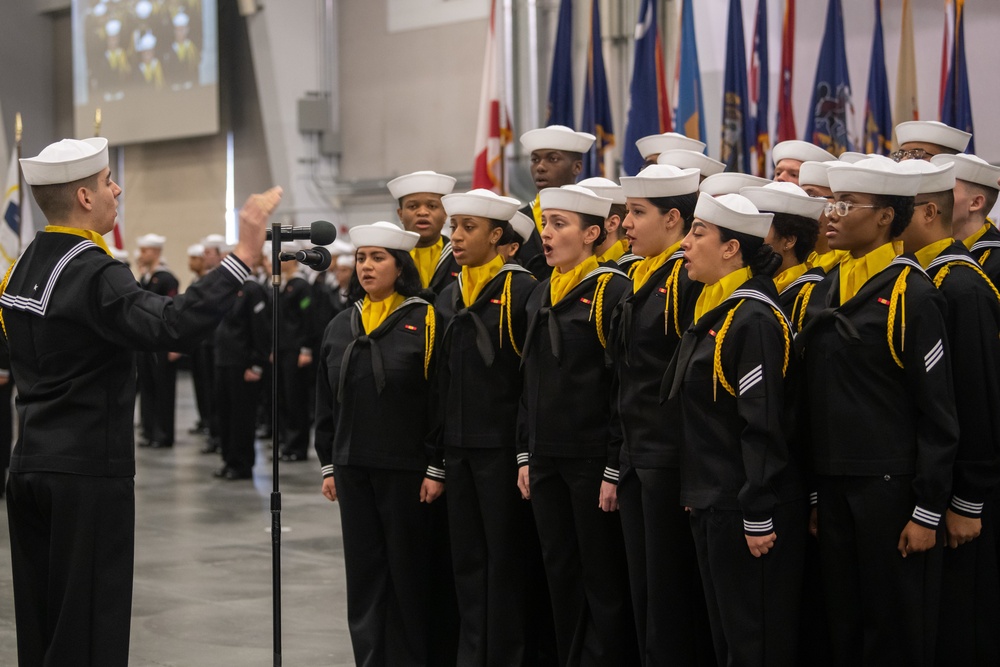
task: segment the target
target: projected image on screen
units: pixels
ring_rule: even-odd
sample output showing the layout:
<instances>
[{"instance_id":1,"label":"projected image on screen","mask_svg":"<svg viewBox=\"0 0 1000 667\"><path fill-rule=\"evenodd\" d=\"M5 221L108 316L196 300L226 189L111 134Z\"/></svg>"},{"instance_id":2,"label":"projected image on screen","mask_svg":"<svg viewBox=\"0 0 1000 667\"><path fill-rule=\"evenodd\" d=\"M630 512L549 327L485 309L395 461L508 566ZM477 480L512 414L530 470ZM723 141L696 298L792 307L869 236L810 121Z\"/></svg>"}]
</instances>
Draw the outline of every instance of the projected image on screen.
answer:
<instances>
[{"instance_id":1,"label":"projected image on screen","mask_svg":"<svg viewBox=\"0 0 1000 667\"><path fill-rule=\"evenodd\" d=\"M93 135L96 111L101 108L101 134L114 144L122 144L210 134L218 131L218 68L216 0L73 0L73 36L75 132L80 137Z\"/></svg>"}]
</instances>

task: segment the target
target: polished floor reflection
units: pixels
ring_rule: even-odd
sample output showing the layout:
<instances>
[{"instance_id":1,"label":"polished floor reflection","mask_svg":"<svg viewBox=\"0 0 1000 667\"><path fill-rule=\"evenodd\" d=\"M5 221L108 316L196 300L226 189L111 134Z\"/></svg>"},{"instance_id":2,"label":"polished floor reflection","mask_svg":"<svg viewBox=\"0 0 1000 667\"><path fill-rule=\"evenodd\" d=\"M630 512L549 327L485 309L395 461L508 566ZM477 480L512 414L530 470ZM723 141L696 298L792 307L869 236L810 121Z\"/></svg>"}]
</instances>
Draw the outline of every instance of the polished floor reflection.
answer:
<instances>
[{"instance_id":1,"label":"polished floor reflection","mask_svg":"<svg viewBox=\"0 0 1000 667\"><path fill-rule=\"evenodd\" d=\"M273 664L272 582L269 502L272 480L269 443L259 442L253 481L227 481L213 478L212 471L220 465L218 455L202 455L203 437L186 435L195 418L189 375L178 375L177 430L180 439L172 449L137 449L136 502L136 558L130 657L130 666L220 667ZM310 461L280 464L281 503L282 657L286 665L353 665L347 626L343 553L337 507L321 496L319 467L312 452ZM14 665L16 651L6 510L0 513L0 665Z\"/></svg>"}]
</instances>

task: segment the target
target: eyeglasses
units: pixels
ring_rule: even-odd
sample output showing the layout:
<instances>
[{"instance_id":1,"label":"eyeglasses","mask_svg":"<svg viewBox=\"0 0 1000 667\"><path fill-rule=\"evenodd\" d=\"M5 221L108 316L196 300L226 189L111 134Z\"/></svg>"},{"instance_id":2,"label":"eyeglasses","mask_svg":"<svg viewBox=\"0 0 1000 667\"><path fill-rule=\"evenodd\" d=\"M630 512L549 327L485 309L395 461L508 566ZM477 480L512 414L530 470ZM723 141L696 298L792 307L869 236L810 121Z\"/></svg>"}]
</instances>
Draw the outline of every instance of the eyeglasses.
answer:
<instances>
[{"instance_id":1,"label":"eyeglasses","mask_svg":"<svg viewBox=\"0 0 1000 667\"><path fill-rule=\"evenodd\" d=\"M905 150L899 149L890 154L890 158L896 162L900 162L904 160L913 159L922 160L926 159L928 160L935 155L921 148L914 148Z\"/></svg>"},{"instance_id":2,"label":"eyeglasses","mask_svg":"<svg viewBox=\"0 0 1000 667\"><path fill-rule=\"evenodd\" d=\"M852 210L866 208L872 209L881 207L873 204L869 205L856 204L848 201L838 201L836 202L829 202L825 205L824 212L828 216L834 213L839 217L846 217Z\"/></svg>"}]
</instances>

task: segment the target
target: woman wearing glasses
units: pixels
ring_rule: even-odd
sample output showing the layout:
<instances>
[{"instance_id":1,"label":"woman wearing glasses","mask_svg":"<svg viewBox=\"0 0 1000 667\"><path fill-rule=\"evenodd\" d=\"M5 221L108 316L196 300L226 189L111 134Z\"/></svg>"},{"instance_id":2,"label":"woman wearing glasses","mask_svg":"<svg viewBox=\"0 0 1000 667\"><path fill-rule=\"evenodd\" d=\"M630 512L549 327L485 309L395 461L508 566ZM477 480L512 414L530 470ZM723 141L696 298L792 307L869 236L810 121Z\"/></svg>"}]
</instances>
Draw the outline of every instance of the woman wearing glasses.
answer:
<instances>
[{"instance_id":1,"label":"woman wearing glasses","mask_svg":"<svg viewBox=\"0 0 1000 667\"><path fill-rule=\"evenodd\" d=\"M896 164L886 158L870 158L851 165L834 165L828 173L835 200L827 205L829 247L849 251L850 256L828 274L825 309L809 319L795 345L804 351L807 438L818 492L818 523L823 583L831 635L832 658L835 665L880 664L928 665L933 660L941 569L941 544L936 535L948 503L958 431L941 297L917 262L894 243L910 222L920 175L903 173Z\"/></svg>"}]
</instances>

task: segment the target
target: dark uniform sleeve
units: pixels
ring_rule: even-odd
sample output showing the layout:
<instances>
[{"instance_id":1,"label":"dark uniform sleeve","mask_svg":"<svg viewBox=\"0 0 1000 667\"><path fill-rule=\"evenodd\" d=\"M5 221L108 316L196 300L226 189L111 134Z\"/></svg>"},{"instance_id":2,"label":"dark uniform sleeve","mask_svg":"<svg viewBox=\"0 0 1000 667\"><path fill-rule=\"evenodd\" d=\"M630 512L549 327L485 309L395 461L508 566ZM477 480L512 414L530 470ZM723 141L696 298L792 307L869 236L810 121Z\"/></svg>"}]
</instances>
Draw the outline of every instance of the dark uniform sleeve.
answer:
<instances>
[{"instance_id":1,"label":"dark uniform sleeve","mask_svg":"<svg viewBox=\"0 0 1000 667\"><path fill-rule=\"evenodd\" d=\"M247 290L251 296L249 305L251 321L250 326L251 345L250 354L251 367L260 374L268 362L271 345L271 315L267 295L264 288L255 283L248 283Z\"/></svg>"},{"instance_id":2,"label":"dark uniform sleeve","mask_svg":"<svg viewBox=\"0 0 1000 667\"><path fill-rule=\"evenodd\" d=\"M916 523L927 528L937 528L949 501L953 466L958 440L958 431L949 348L942 311L944 305L943 298L935 289L926 299L918 291L909 289L913 281L911 277L905 299L911 301L911 293L915 292L913 301L906 304L907 324L904 341L900 345L906 380L916 404L918 414L916 427L917 447L915 474L913 485L916 502L911 519Z\"/></svg>"},{"instance_id":3,"label":"dark uniform sleeve","mask_svg":"<svg viewBox=\"0 0 1000 667\"><path fill-rule=\"evenodd\" d=\"M628 278L615 275L606 285L603 297L602 308L603 313L601 323L605 346L605 363L611 371L610 376L610 406L608 430L609 434L606 463L603 480L611 484L617 485L620 477L620 459L623 436L618 408L617 395L619 388L617 376L616 348L617 326L614 319L620 312L618 305L631 285Z\"/></svg>"},{"instance_id":4,"label":"dark uniform sleeve","mask_svg":"<svg viewBox=\"0 0 1000 667\"><path fill-rule=\"evenodd\" d=\"M429 416L429 426L425 441L425 447L428 458L428 463L425 473L425 477L438 481L444 482L446 475L443 452L439 444L441 439L443 408L439 405L443 400L437 375L440 371L440 359L444 356L439 353L443 330L443 323L437 309L434 309L434 335L433 346L427 368L427 408Z\"/></svg>"},{"instance_id":5,"label":"dark uniform sleeve","mask_svg":"<svg viewBox=\"0 0 1000 667\"><path fill-rule=\"evenodd\" d=\"M321 466L321 471L324 478L333 476L334 472L333 457L333 441L337 419L337 412L339 407L335 393L329 382L329 374L328 361L332 345L333 333L336 323L336 319L328 325L324 335L317 364L314 447Z\"/></svg>"},{"instance_id":6,"label":"dark uniform sleeve","mask_svg":"<svg viewBox=\"0 0 1000 667\"><path fill-rule=\"evenodd\" d=\"M785 341L778 322L765 314L755 316L742 327L741 335L734 337L731 343L735 358L726 376L736 393L737 412L745 422L740 438L746 481L738 495L744 519L744 532L749 535L768 535L774 531L773 512L778 499L775 492L777 478L788 464L787 438L783 430L784 380L783 373Z\"/></svg>"}]
</instances>

